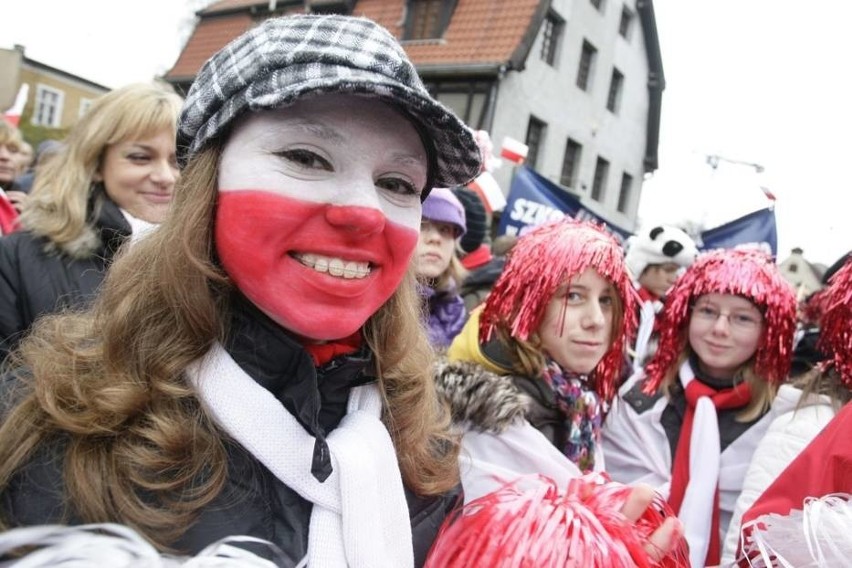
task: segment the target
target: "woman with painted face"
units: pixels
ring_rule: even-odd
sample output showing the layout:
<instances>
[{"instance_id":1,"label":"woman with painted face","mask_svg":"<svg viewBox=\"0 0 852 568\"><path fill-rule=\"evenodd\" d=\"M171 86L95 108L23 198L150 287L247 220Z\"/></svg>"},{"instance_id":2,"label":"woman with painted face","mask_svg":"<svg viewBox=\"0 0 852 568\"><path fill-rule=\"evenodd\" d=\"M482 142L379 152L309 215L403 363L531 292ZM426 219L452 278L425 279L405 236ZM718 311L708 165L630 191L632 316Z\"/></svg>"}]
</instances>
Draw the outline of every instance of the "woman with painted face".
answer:
<instances>
[{"instance_id":1,"label":"woman with painted face","mask_svg":"<svg viewBox=\"0 0 852 568\"><path fill-rule=\"evenodd\" d=\"M769 257L757 251L732 250L711 252L701 256L672 287L662 314L659 348L643 373L634 376L619 389L619 396L604 426L603 444L608 471L614 480L626 483L644 482L659 489L684 523L693 566L718 565L722 538L730 520L751 456L774 417L792 407L773 403L779 383L786 379L789 370L796 319L796 302L794 290L786 283Z\"/></svg>"},{"instance_id":2,"label":"woman with painted face","mask_svg":"<svg viewBox=\"0 0 852 568\"><path fill-rule=\"evenodd\" d=\"M0 434L0 512L5 528L51 523L117 522L132 526L160 549L193 554L228 535L248 535L276 545L278 565L401 567L421 564L440 522L456 499L458 481L457 446L435 395L430 368L431 351L420 323L412 260L418 241L422 201L432 187L464 184L480 172L480 154L471 132L455 115L431 98L399 44L383 27L363 18L307 15L270 19L236 39L207 61L190 90L180 118L177 147L183 168L171 214L160 228L117 259L91 312L42 320L14 358L20 370Z\"/></svg>"},{"instance_id":3,"label":"woman with painted face","mask_svg":"<svg viewBox=\"0 0 852 568\"><path fill-rule=\"evenodd\" d=\"M456 255L456 243L466 232L465 208L451 190L444 188L434 188L424 202L420 232L416 254L417 273L430 342L436 349L446 349L461 330L467 318L467 311L458 290L466 272Z\"/></svg>"},{"instance_id":4,"label":"woman with painted face","mask_svg":"<svg viewBox=\"0 0 852 568\"><path fill-rule=\"evenodd\" d=\"M64 145L43 167L25 204L20 220L23 230L0 241L0 359L15 347L37 317L68 307L86 306L91 302L120 246L140 235L165 219L171 203L178 174L175 158L175 126L182 102L179 96L156 84L134 84L115 90L97 99L71 130Z\"/></svg>"}]
</instances>

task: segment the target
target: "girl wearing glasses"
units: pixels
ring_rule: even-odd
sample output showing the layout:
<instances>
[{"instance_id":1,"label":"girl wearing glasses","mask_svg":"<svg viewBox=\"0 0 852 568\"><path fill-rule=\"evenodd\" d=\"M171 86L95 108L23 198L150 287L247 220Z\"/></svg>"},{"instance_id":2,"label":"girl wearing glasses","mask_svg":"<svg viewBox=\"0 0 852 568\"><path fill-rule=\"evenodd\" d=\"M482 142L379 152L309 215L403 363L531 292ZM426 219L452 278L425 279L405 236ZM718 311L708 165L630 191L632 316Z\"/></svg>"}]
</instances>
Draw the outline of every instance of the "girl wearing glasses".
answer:
<instances>
[{"instance_id":1,"label":"girl wearing glasses","mask_svg":"<svg viewBox=\"0 0 852 568\"><path fill-rule=\"evenodd\" d=\"M698 259L672 288L662 313L660 347L643 372L637 374L620 387L618 399L604 426L603 439L606 468L614 480L626 483L645 482L664 494L684 525L693 566L716 565L720 561L721 538L728 525L752 454L775 416L791 408L773 403L779 383L788 377L796 318L795 292L784 280L769 257L756 251L729 250L711 252Z\"/></svg>"}]
</instances>

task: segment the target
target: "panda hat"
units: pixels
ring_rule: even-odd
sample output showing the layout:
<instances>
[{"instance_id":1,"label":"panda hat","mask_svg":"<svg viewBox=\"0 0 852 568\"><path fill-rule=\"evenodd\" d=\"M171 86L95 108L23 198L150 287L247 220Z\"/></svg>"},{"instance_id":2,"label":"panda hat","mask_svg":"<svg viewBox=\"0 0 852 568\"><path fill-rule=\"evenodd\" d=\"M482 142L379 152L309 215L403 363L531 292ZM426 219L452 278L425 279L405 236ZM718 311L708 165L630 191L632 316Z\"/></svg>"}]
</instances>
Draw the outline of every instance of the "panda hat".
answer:
<instances>
[{"instance_id":1,"label":"panda hat","mask_svg":"<svg viewBox=\"0 0 852 568\"><path fill-rule=\"evenodd\" d=\"M629 239L625 261L635 281L637 280L648 265L672 263L684 268L690 266L696 259L698 252L695 242L683 230L667 225L660 225L641 233Z\"/></svg>"}]
</instances>

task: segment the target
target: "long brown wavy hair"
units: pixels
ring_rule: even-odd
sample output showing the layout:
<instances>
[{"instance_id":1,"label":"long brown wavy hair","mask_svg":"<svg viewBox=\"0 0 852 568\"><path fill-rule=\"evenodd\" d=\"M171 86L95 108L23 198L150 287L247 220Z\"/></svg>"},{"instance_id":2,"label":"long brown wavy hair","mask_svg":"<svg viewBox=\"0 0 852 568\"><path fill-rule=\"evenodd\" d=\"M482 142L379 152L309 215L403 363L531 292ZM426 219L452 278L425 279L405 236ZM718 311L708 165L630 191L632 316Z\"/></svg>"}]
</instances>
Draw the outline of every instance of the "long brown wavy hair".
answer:
<instances>
[{"instance_id":1,"label":"long brown wavy hair","mask_svg":"<svg viewBox=\"0 0 852 568\"><path fill-rule=\"evenodd\" d=\"M64 460L64 483L71 509L86 522L121 522L137 529L160 547L168 548L222 489L228 475L223 435L206 413L184 375L186 367L224 337L228 299L234 287L215 260L213 232L220 147L212 147L195 157L182 174L169 217L154 233L120 255L105 280L100 297L89 312L55 315L41 321L13 356L12 364L22 370L20 399L0 427L0 493L6 489L17 472L40 446L58 438L68 440ZM430 371L433 356L418 319L419 303L411 271L394 295L364 326L363 336L375 355L378 379L385 401L384 419L394 443L406 486L422 496L444 493L458 483L457 441L449 432L449 418L437 400Z\"/></svg>"}]
</instances>

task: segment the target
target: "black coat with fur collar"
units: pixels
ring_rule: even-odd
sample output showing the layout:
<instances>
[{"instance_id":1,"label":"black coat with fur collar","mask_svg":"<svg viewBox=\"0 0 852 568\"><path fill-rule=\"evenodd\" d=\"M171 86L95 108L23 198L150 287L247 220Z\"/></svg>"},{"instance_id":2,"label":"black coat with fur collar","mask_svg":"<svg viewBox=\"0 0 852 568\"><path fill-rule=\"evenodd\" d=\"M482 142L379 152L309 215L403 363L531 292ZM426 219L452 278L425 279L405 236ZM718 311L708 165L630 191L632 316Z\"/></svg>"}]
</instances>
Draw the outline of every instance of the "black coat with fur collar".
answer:
<instances>
[{"instance_id":1,"label":"black coat with fur collar","mask_svg":"<svg viewBox=\"0 0 852 568\"><path fill-rule=\"evenodd\" d=\"M0 360L4 359L30 328L37 317L69 307L86 307L93 300L116 253L132 232L130 226L116 205L104 196L97 207L91 209L97 212L91 231L86 231L82 238L70 243L59 250L48 239L23 231L0 238Z\"/></svg>"}]
</instances>

